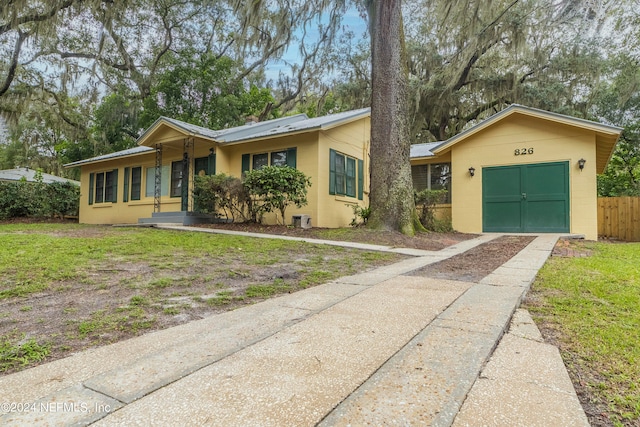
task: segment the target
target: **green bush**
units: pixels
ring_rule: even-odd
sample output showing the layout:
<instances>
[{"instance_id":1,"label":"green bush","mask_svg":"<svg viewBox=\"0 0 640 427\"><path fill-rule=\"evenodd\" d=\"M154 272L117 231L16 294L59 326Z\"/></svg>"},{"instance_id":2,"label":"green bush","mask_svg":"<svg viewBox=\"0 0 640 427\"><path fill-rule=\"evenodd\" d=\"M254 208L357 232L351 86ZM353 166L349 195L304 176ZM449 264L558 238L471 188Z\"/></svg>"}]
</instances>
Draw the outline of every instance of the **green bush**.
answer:
<instances>
[{"instance_id":1,"label":"green bush","mask_svg":"<svg viewBox=\"0 0 640 427\"><path fill-rule=\"evenodd\" d=\"M79 213L80 187L69 182L54 182L46 186L46 192L48 196L48 216L57 216L61 218L65 216L77 216Z\"/></svg>"},{"instance_id":2,"label":"green bush","mask_svg":"<svg viewBox=\"0 0 640 427\"><path fill-rule=\"evenodd\" d=\"M285 166L266 166L256 170L246 172L244 180L223 174L218 174L210 176L196 176L194 190L194 207L197 212L213 214L223 214L234 221L242 221L261 222L265 212L278 212L284 225L285 214L287 207L291 205L301 207L307 204L307 188L311 185L310 179L297 169Z\"/></svg>"},{"instance_id":3,"label":"green bush","mask_svg":"<svg viewBox=\"0 0 640 427\"><path fill-rule=\"evenodd\" d=\"M62 217L66 215L77 216L79 208L80 188L70 183L61 183L43 184L41 176L36 175L37 182L28 182L23 179L16 182L0 182L0 219L23 217L50 217L57 216Z\"/></svg>"},{"instance_id":4,"label":"green bush","mask_svg":"<svg viewBox=\"0 0 640 427\"><path fill-rule=\"evenodd\" d=\"M250 171L245 174L244 183L245 188L251 197L251 200L257 212L279 212L282 219L283 226L285 222L285 211L288 206L293 205L299 208L307 204L307 190L311 183L310 178L297 169L286 166L266 166L259 169Z\"/></svg>"},{"instance_id":5,"label":"green bush","mask_svg":"<svg viewBox=\"0 0 640 427\"><path fill-rule=\"evenodd\" d=\"M234 221L239 220L246 220L248 207L250 203L250 199L241 180L237 178L222 173L209 176L195 176L194 194L194 205L196 212L218 215L222 213L228 218L230 218Z\"/></svg>"}]
</instances>

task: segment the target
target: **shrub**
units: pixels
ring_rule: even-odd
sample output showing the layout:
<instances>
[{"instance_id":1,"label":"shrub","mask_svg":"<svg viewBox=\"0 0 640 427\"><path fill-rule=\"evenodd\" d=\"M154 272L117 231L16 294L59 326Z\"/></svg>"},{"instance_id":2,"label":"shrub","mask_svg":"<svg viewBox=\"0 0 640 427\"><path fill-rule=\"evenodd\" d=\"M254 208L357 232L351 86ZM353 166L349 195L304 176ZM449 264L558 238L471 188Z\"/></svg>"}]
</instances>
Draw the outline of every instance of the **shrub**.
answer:
<instances>
[{"instance_id":1,"label":"shrub","mask_svg":"<svg viewBox=\"0 0 640 427\"><path fill-rule=\"evenodd\" d=\"M213 214L218 215L222 211L226 217L236 221L237 219L246 220L250 199L241 180L221 173L209 176L196 176L194 188L194 205L196 212Z\"/></svg>"},{"instance_id":2,"label":"shrub","mask_svg":"<svg viewBox=\"0 0 640 427\"><path fill-rule=\"evenodd\" d=\"M60 183L44 184L40 175L36 173L36 182L27 182L24 178L16 182L0 182L0 219L4 219L20 217L47 217L58 216L63 217L67 215L77 216L79 208L80 188L70 183Z\"/></svg>"},{"instance_id":3,"label":"shrub","mask_svg":"<svg viewBox=\"0 0 640 427\"><path fill-rule=\"evenodd\" d=\"M370 216L371 212L371 207L362 207L358 205L350 205L352 208L354 214L354 218L352 220L350 224L353 227L357 227L361 225L366 225Z\"/></svg>"},{"instance_id":4,"label":"shrub","mask_svg":"<svg viewBox=\"0 0 640 427\"><path fill-rule=\"evenodd\" d=\"M46 192L48 196L48 214L51 216L57 216L61 218L65 216L77 216L79 212L80 188L77 186L69 182L54 182L46 186Z\"/></svg>"},{"instance_id":5,"label":"shrub","mask_svg":"<svg viewBox=\"0 0 640 427\"><path fill-rule=\"evenodd\" d=\"M434 209L437 204L445 203L447 194L447 190L432 190L426 189L419 192L414 192L414 197L416 206L419 210L419 220L425 229L433 231L449 231L442 229L447 228L443 221L436 220Z\"/></svg>"},{"instance_id":6,"label":"shrub","mask_svg":"<svg viewBox=\"0 0 640 427\"><path fill-rule=\"evenodd\" d=\"M252 208L259 213L264 212L272 212L276 211L280 213L283 226L285 222L285 214L286 208L290 205L294 205L299 208L307 204L307 190L311 183L310 178L297 169L286 166L266 166L259 169L247 172L244 181L245 188L251 197Z\"/></svg>"}]
</instances>

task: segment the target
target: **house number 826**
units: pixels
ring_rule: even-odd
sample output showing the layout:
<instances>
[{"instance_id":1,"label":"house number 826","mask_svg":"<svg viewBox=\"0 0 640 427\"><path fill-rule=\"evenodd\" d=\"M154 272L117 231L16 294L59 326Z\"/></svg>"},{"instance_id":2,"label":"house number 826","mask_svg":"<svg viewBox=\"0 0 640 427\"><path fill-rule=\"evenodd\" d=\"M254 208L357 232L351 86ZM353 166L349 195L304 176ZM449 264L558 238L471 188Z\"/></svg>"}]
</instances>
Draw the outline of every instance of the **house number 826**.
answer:
<instances>
[{"instance_id":1,"label":"house number 826","mask_svg":"<svg viewBox=\"0 0 640 427\"><path fill-rule=\"evenodd\" d=\"M514 151L514 155L518 156L519 155L525 155L532 154L534 153L534 149L531 147L532 148L527 148L515 149Z\"/></svg>"}]
</instances>

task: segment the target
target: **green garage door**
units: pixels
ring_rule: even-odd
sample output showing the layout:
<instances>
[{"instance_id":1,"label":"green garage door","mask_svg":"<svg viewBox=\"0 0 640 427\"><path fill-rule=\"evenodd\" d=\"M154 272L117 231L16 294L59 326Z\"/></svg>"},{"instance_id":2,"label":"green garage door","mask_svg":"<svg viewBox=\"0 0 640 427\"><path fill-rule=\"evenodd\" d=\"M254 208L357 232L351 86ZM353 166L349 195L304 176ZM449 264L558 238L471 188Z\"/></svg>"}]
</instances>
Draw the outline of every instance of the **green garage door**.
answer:
<instances>
[{"instance_id":1,"label":"green garage door","mask_svg":"<svg viewBox=\"0 0 640 427\"><path fill-rule=\"evenodd\" d=\"M568 162L558 162L512 166L483 168L482 174L483 202L483 232L569 232L569 171Z\"/></svg>"}]
</instances>

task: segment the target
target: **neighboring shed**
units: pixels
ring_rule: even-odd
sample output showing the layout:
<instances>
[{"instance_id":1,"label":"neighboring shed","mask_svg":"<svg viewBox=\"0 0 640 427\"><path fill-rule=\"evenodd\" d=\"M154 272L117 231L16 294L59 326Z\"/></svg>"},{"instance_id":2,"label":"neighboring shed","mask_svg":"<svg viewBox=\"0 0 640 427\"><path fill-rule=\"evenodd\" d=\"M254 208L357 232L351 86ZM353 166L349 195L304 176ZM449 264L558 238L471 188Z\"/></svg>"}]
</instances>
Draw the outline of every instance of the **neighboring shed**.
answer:
<instances>
[{"instance_id":1,"label":"neighboring shed","mask_svg":"<svg viewBox=\"0 0 640 427\"><path fill-rule=\"evenodd\" d=\"M4 170L0 170L0 181L19 181L23 179L29 182L36 182L36 177L37 171L29 168L17 167L18 168ZM45 173L41 173L42 181L47 184L58 182L67 182L79 186L81 182L68 179Z\"/></svg>"}]
</instances>

